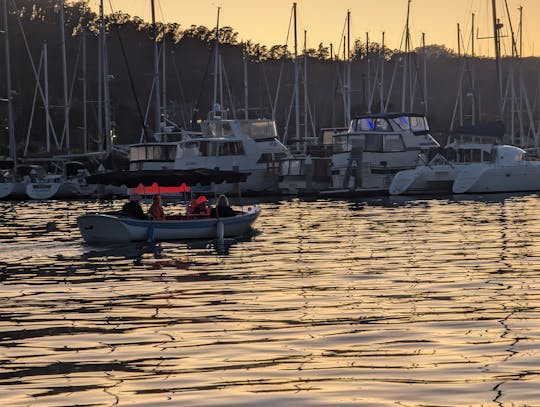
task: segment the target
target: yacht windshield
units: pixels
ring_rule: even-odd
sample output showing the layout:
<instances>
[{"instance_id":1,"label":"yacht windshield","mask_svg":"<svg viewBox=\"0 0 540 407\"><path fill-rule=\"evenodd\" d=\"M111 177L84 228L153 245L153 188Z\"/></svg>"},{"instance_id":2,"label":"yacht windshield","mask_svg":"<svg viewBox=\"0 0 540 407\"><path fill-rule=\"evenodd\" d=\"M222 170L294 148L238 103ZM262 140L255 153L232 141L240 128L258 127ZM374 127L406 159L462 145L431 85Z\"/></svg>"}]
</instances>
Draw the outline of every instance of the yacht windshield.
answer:
<instances>
[{"instance_id":1,"label":"yacht windshield","mask_svg":"<svg viewBox=\"0 0 540 407\"><path fill-rule=\"evenodd\" d=\"M243 133L255 140L264 140L273 139L277 137L277 133L274 121L268 120L258 120L256 121L244 121L240 123L240 127Z\"/></svg>"},{"instance_id":2,"label":"yacht windshield","mask_svg":"<svg viewBox=\"0 0 540 407\"><path fill-rule=\"evenodd\" d=\"M356 132L387 131L392 131L392 127L386 118L360 118L352 121L349 130L351 132Z\"/></svg>"},{"instance_id":3,"label":"yacht windshield","mask_svg":"<svg viewBox=\"0 0 540 407\"><path fill-rule=\"evenodd\" d=\"M429 129L426 118L423 116L409 116L403 115L392 120L403 130L422 131L428 131Z\"/></svg>"}]
</instances>

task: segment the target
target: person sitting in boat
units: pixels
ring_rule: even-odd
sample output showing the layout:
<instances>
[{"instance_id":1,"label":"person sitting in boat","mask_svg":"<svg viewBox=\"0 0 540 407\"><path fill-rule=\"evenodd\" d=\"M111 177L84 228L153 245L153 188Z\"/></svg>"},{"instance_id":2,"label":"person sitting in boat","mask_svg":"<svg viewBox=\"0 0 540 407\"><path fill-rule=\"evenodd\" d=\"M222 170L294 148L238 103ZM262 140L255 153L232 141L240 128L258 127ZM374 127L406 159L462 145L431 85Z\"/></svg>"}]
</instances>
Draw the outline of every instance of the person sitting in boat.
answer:
<instances>
[{"instance_id":1,"label":"person sitting in boat","mask_svg":"<svg viewBox=\"0 0 540 407\"><path fill-rule=\"evenodd\" d=\"M137 219L144 219L145 217L143 210L140 204L137 200L132 199L123 205L122 209L122 213L126 215L127 216Z\"/></svg>"},{"instance_id":2,"label":"person sitting in boat","mask_svg":"<svg viewBox=\"0 0 540 407\"><path fill-rule=\"evenodd\" d=\"M164 220L165 216L163 208L161 204L161 200L160 195L154 195L153 198L153 202L148 211L149 216L153 219L156 220Z\"/></svg>"},{"instance_id":3,"label":"person sitting in boat","mask_svg":"<svg viewBox=\"0 0 540 407\"><path fill-rule=\"evenodd\" d=\"M189 215L202 216L209 216L211 212L211 210L207 205L207 199L203 194L196 199L191 201L190 204L189 211Z\"/></svg>"},{"instance_id":4,"label":"person sitting in boat","mask_svg":"<svg viewBox=\"0 0 540 407\"><path fill-rule=\"evenodd\" d=\"M230 207L228 199L225 195L220 195L217 199L215 208L212 208L211 212L211 216L214 217L220 218L236 216L236 212Z\"/></svg>"}]
</instances>

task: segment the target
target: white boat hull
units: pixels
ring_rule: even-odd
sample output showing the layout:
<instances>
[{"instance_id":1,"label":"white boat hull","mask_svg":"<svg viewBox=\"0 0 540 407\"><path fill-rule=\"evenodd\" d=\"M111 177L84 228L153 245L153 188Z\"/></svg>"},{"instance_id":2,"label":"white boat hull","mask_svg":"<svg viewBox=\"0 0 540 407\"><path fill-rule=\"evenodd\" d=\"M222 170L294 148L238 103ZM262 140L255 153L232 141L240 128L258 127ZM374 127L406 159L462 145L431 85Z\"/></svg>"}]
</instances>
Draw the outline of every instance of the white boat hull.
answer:
<instances>
[{"instance_id":1,"label":"white boat hull","mask_svg":"<svg viewBox=\"0 0 540 407\"><path fill-rule=\"evenodd\" d=\"M460 169L456 167L448 165L440 165L436 166L423 166L408 170L401 171L394 176L389 188L389 193L392 195L415 194L438 193L452 193L452 186L455 178Z\"/></svg>"},{"instance_id":2,"label":"white boat hull","mask_svg":"<svg viewBox=\"0 0 540 407\"><path fill-rule=\"evenodd\" d=\"M41 182L28 184L26 190L27 195L32 199L39 200L43 200L55 198L75 198L80 196L80 188L76 182L65 181L67 182Z\"/></svg>"},{"instance_id":3,"label":"white boat hull","mask_svg":"<svg viewBox=\"0 0 540 407\"><path fill-rule=\"evenodd\" d=\"M18 198L27 198L26 190L27 182L5 182L0 184L0 199L9 198L15 199Z\"/></svg>"},{"instance_id":4,"label":"white boat hull","mask_svg":"<svg viewBox=\"0 0 540 407\"><path fill-rule=\"evenodd\" d=\"M86 214L79 217L77 221L83 239L90 243L124 242L135 241L153 241L219 238L221 233L221 223L223 227L223 237L232 237L244 235L248 232L260 213L260 207L252 207L248 211L236 216L224 218L207 218L184 220L168 220L162 221L133 219L128 217L106 214Z\"/></svg>"},{"instance_id":5,"label":"white boat hull","mask_svg":"<svg viewBox=\"0 0 540 407\"><path fill-rule=\"evenodd\" d=\"M506 166L476 166L465 169L458 174L453 185L453 193L486 193L509 192L518 192L535 191L540 190L540 163L528 162L522 165Z\"/></svg>"}]
</instances>

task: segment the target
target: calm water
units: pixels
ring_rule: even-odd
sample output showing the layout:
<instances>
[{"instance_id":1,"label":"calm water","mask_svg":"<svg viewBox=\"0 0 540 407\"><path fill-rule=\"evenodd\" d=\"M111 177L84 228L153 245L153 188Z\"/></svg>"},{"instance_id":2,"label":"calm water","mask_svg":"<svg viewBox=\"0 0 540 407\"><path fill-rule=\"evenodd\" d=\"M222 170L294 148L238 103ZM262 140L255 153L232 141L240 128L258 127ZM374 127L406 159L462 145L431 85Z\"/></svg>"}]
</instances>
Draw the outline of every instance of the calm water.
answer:
<instances>
[{"instance_id":1,"label":"calm water","mask_svg":"<svg viewBox=\"0 0 540 407\"><path fill-rule=\"evenodd\" d=\"M76 217L86 210L119 207L123 203L53 202L1 203L0 244L0 405L5 406L42 406L325 405L383 406L540 405L540 197L531 195L406 200L386 198L357 201L278 201L265 203L253 236L223 249L206 242L94 247L84 244L76 227Z\"/></svg>"}]
</instances>

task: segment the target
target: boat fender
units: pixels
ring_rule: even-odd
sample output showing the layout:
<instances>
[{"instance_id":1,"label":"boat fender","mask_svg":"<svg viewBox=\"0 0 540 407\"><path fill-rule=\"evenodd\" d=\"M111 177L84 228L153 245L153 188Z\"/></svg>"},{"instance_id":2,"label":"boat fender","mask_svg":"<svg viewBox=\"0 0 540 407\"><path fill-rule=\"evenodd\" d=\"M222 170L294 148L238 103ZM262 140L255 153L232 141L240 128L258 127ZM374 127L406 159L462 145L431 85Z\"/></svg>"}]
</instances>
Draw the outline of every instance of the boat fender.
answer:
<instances>
[{"instance_id":1,"label":"boat fender","mask_svg":"<svg viewBox=\"0 0 540 407\"><path fill-rule=\"evenodd\" d=\"M147 242L154 242L155 239L154 234L154 227L152 221L148 227L147 234Z\"/></svg>"},{"instance_id":2,"label":"boat fender","mask_svg":"<svg viewBox=\"0 0 540 407\"><path fill-rule=\"evenodd\" d=\"M223 242L224 238L224 225L222 221L218 221L216 227L217 231L216 229L217 238L218 242Z\"/></svg>"}]
</instances>

